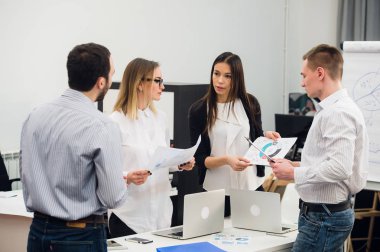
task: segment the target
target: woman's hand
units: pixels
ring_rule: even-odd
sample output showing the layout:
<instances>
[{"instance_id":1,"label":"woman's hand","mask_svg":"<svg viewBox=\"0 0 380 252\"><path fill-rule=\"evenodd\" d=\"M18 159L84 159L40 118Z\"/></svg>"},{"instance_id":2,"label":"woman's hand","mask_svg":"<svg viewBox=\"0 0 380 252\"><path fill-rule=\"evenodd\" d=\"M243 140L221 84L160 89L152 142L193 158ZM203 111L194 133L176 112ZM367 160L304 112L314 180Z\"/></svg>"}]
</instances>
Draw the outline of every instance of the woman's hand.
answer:
<instances>
[{"instance_id":1,"label":"woman's hand","mask_svg":"<svg viewBox=\"0 0 380 252\"><path fill-rule=\"evenodd\" d=\"M245 170L248 166L252 166L252 165L249 160L243 157L235 156L228 156L227 161L228 165L235 171L241 171Z\"/></svg>"},{"instance_id":2,"label":"woman's hand","mask_svg":"<svg viewBox=\"0 0 380 252\"><path fill-rule=\"evenodd\" d=\"M192 170L195 164L195 159L194 156L191 160L185 163L179 165L178 168L180 170Z\"/></svg>"},{"instance_id":3,"label":"woman's hand","mask_svg":"<svg viewBox=\"0 0 380 252\"><path fill-rule=\"evenodd\" d=\"M124 175L124 179L126 179L127 183L128 184L132 183L136 185L139 185L144 184L148 177L149 176L152 174L150 171L146 170L138 170L129 172L128 173L125 177Z\"/></svg>"},{"instance_id":4,"label":"woman's hand","mask_svg":"<svg viewBox=\"0 0 380 252\"><path fill-rule=\"evenodd\" d=\"M264 136L275 141L280 138L281 138L281 136L278 132L274 131L265 131Z\"/></svg>"}]
</instances>

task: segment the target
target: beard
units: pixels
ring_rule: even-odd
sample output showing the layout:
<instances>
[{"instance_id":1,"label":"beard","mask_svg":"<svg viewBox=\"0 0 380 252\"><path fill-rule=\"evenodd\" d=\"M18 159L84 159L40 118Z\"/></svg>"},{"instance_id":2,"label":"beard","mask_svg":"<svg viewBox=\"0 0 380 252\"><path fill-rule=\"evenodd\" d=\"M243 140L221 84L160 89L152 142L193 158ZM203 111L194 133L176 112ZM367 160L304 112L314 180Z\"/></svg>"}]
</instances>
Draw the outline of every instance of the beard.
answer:
<instances>
[{"instance_id":1,"label":"beard","mask_svg":"<svg viewBox=\"0 0 380 252\"><path fill-rule=\"evenodd\" d=\"M108 84L98 95L96 99L96 103L97 102L103 101L104 98L109 89L109 88Z\"/></svg>"}]
</instances>

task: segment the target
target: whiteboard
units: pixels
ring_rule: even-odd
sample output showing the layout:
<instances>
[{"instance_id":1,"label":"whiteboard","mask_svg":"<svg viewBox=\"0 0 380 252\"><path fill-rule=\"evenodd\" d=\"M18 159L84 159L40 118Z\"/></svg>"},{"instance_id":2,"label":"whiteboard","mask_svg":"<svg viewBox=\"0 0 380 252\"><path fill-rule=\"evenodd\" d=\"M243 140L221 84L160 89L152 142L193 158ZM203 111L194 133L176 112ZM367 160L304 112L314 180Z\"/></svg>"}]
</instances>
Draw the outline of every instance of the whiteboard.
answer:
<instances>
[{"instance_id":1,"label":"whiteboard","mask_svg":"<svg viewBox=\"0 0 380 252\"><path fill-rule=\"evenodd\" d=\"M369 157L370 165L369 169L368 180L380 182L380 41L354 41L350 42L344 42L343 51L344 62L342 83L347 89L350 95L360 108L362 111L366 121L370 142L370 150Z\"/></svg>"}]
</instances>

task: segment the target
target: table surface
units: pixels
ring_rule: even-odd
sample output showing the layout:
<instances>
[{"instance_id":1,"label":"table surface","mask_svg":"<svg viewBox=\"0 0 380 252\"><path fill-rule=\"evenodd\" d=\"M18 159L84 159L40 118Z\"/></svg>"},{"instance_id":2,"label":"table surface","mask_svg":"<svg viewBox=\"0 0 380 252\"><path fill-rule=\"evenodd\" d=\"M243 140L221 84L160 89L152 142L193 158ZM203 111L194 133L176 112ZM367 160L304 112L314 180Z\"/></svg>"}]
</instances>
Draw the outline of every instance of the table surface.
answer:
<instances>
[{"instance_id":1,"label":"table surface","mask_svg":"<svg viewBox=\"0 0 380 252\"><path fill-rule=\"evenodd\" d=\"M128 248L128 249L117 251L134 252L138 252L142 251L147 252L156 252L156 248L184 244L207 241L220 248L227 251L241 252L264 251L277 251L290 250L294 242L297 235L297 231L290 232L286 234L278 235L270 235L264 232L242 229L233 228L230 219L226 217L224 225L224 230L220 233L184 240L180 240L153 235L153 234L149 232L145 233L112 239ZM140 244L126 241L126 239L132 237L136 237L148 239L153 241L152 243L144 244ZM243 237L248 239L248 241L238 245L234 237ZM220 234L226 235L226 239L219 239Z\"/></svg>"},{"instance_id":2,"label":"table surface","mask_svg":"<svg viewBox=\"0 0 380 252\"><path fill-rule=\"evenodd\" d=\"M238 244L235 242L230 242L218 240L215 234L184 240L180 240L153 235L149 232L130 236L127 237L139 237L153 240L153 243L143 244L134 243L126 241L126 237L123 237L112 239L129 248L127 249L117 251L134 252L138 252L142 251L147 252L156 252L156 248L198 242L207 241L224 250L237 252L268 251L290 250L297 235L297 230L280 236L269 235L264 232L233 228L230 219L225 219L224 230L220 234L224 234L228 238L235 236L248 238L248 242L245 244ZM12 197L0 196L0 214L21 216L28 217L33 217L32 213L26 211L21 190L11 191L10 193ZM367 181L366 190L379 191L380 193L380 182Z\"/></svg>"},{"instance_id":3,"label":"table surface","mask_svg":"<svg viewBox=\"0 0 380 252\"><path fill-rule=\"evenodd\" d=\"M0 197L0 214L15 215L27 217L33 217L33 213L29 212L27 212L24 202L23 197L22 190L13 190L15 191L5 192L1 192Z\"/></svg>"},{"instance_id":4,"label":"table surface","mask_svg":"<svg viewBox=\"0 0 380 252\"><path fill-rule=\"evenodd\" d=\"M380 193L380 182L371 181L367 181L367 183L364 189L367 190L375 191L379 191Z\"/></svg>"}]
</instances>

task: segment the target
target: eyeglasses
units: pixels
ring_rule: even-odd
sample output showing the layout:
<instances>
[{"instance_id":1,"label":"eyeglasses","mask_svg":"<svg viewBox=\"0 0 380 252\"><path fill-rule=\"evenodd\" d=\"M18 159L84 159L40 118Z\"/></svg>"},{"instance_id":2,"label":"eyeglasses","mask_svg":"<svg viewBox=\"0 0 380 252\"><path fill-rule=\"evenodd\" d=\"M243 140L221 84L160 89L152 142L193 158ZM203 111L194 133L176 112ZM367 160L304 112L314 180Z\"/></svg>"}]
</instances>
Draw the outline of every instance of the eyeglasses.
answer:
<instances>
[{"instance_id":1,"label":"eyeglasses","mask_svg":"<svg viewBox=\"0 0 380 252\"><path fill-rule=\"evenodd\" d=\"M154 82L159 85L163 84L163 79L161 78L156 78L158 79L153 79Z\"/></svg>"},{"instance_id":2,"label":"eyeglasses","mask_svg":"<svg viewBox=\"0 0 380 252\"><path fill-rule=\"evenodd\" d=\"M150 79L151 78L144 79L143 77L142 81L146 81L149 82L153 81L154 82L158 85L164 84L163 83L163 79L162 78Z\"/></svg>"}]
</instances>

